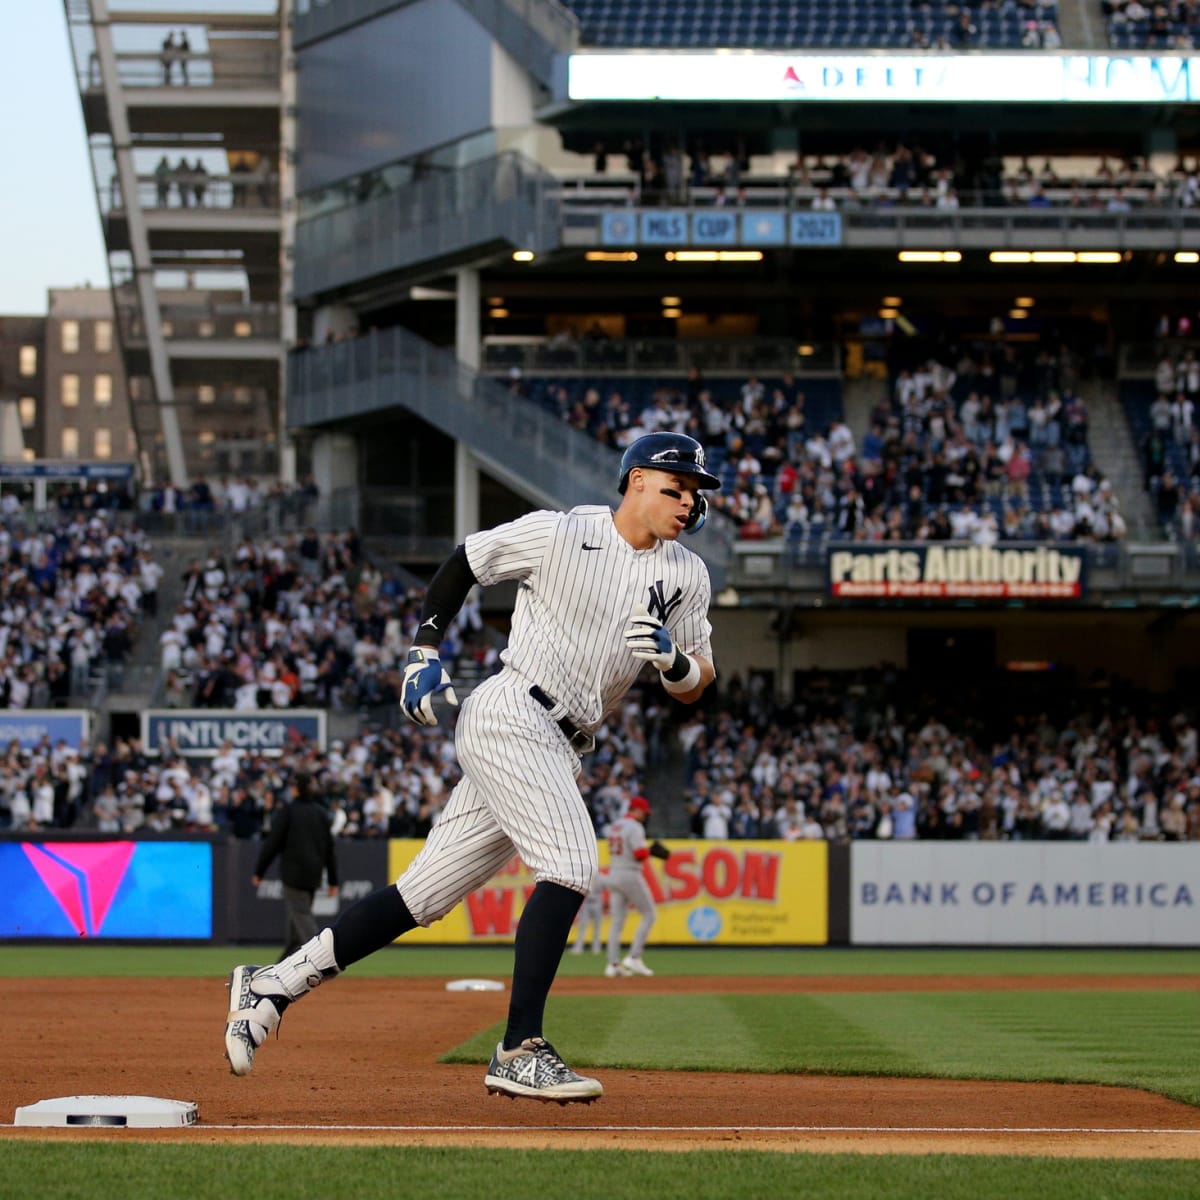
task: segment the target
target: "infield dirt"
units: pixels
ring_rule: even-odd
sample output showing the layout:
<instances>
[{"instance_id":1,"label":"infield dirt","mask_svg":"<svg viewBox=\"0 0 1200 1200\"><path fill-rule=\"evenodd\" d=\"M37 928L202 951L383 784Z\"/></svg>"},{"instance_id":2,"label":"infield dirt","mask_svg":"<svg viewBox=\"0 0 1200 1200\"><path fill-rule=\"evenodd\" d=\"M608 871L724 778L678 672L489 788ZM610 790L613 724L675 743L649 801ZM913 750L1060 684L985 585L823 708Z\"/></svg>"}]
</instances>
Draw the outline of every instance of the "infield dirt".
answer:
<instances>
[{"instance_id":1,"label":"infield dirt","mask_svg":"<svg viewBox=\"0 0 1200 1200\"><path fill-rule=\"evenodd\" d=\"M4 1014L4 1066L0 1082L0 1137L243 1143L249 1141L685 1150L746 1148L818 1152L1039 1154L1096 1157L1200 1158L1200 1110L1141 1090L1110 1087L943 1080L598 1070L607 1091L597 1104L563 1106L488 1097L482 1084L484 1066L442 1066L437 1056L504 1016L507 993L446 993L443 979L347 979L326 986L287 1012L280 1037L261 1048L253 1075L235 1079L223 1059L222 1031L228 1001L223 979L0 979L0 1009ZM1200 990L1196 977L972 977L560 979L555 994L709 992L752 993L953 990ZM197 1102L201 1123L175 1132L92 1129L30 1130L11 1126L15 1108L45 1098L77 1094L152 1095Z\"/></svg>"}]
</instances>

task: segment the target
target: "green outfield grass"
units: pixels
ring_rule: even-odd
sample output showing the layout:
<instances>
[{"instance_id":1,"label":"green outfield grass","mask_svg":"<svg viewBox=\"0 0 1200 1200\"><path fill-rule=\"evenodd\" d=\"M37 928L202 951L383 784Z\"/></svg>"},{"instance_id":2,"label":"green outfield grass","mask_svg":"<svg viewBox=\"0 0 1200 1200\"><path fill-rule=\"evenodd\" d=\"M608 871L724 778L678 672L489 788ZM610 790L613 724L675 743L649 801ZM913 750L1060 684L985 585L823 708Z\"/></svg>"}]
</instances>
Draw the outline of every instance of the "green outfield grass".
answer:
<instances>
[{"instance_id":1,"label":"green outfield grass","mask_svg":"<svg viewBox=\"0 0 1200 1200\"><path fill-rule=\"evenodd\" d=\"M395 1148L217 1147L88 1145L86 1152L66 1145L15 1142L5 1145L5 1181L0 1182L0 1197L53 1197L57 1200L129 1200L142 1197L219 1200L245 1195L263 1200L364 1200L376 1197L452 1197L456 1200L561 1200L644 1200L649 1197L725 1200L729 1197L803 1197L807 1200L908 1200L971 1200L992 1196L1015 1200L1100 1200L1113 1196L1134 1200L1177 1200L1200 1196L1200 1163L1189 1161L1123 1161L947 1156L901 1157L742 1152L649 1153L557 1151L551 1156L539 1152Z\"/></svg>"},{"instance_id":2,"label":"green outfield grass","mask_svg":"<svg viewBox=\"0 0 1200 1200\"><path fill-rule=\"evenodd\" d=\"M665 976L712 975L974 975L1133 974L1200 975L1200 949L1107 950L1075 949L1009 950L822 948L650 948L646 955L657 972ZM0 977L122 976L139 977L185 977L224 975L235 963L275 961L279 946L139 946L73 942L59 945L0 945ZM512 965L512 947L436 947L399 945L373 955L352 967L354 976L509 975ZM561 976L596 975L602 969L603 955L563 956Z\"/></svg>"},{"instance_id":3,"label":"green outfield grass","mask_svg":"<svg viewBox=\"0 0 1200 1200\"><path fill-rule=\"evenodd\" d=\"M910 1157L740 1152L536 1152L435 1149L5 1142L0 1196L128 1200L168 1198L290 1200L384 1197L609 1200L650 1196L851 1198L1102 1200L1107 1197L1200 1197L1200 1162L1189 1160L1071 1160L933 1155ZM1081 1081L1141 1086L1200 1105L1200 998L1195 992L1099 991L821 993L765 996L692 993L677 997L628 994L551 997L547 1028L570 1062L591 1068L711 1069ZM651 964L664 976L779 975L1200 975L1200 951L652 949ZM236 962L274 960L277 947L72 945L0 947L0 976L220 977ZM509 976L512 948L402 947L373 956L353 969L354 976ZM492 1026L450 1052L446 1060L478 1063L488 1056L500 1030ZM603 959L588 954L564 958L563 975L596 975Z\"/></svg>"},{"instance_id":4,"label":"green outfield grass","mask_svg":"<svg viewBox=\"0 0 1200 1200\"><path fill-rule=\"evenodd\" d=\"M1200 996L1192 992L1070 992L1036 991L853 994L551 997L546 1021L556 1046L575 1067L838 1074L1093 1083L1141 1087L1200 1106ZM476 1063L487 1058L504 1028L497 1024L444 1055L447 1062Z\"/></svg>"}]
</instances>

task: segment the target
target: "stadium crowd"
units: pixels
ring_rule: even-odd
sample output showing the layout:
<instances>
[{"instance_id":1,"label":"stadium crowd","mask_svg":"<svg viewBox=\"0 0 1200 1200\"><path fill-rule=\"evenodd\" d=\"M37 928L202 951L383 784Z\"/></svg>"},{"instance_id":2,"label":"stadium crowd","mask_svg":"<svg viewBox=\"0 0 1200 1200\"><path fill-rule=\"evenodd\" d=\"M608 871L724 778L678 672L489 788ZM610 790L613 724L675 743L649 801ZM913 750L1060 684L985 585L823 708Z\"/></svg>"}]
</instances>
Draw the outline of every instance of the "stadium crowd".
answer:
<instances>
[{"instance_id":1,"label":"stadium crowd","mask_svg":"<svg viewBox=\"0 0 1200 1200\"><path fill-rule=\"evenodd\" d=\"M358 737L334 739L326 753L301 740L277 756L238 751L228 742L211 758L187 758L170 747L151 755L136 737L76 747L46 739L29 751L12 742L0 761L0 830L88 829L103 833L194 831L251 839L265 834L276 809L288 799L288 781L299 771L312 774L330 808L335 835L348 838L423 837L435 822L460 775L452 738L453 716L447 716L442 727L422 728L403 721L395 727L370 727ZM634 701L610 716L597 734L597 751L585 758L579 784L600 828L624 810L629 798L643 790L642 777L648 754L663 750L661 735L664 707Z\"/></svg>"},{"instance_id":2,"label":"stadium crowd","mask_svg":"<svg viewBox=\"0 0 1200 1200\"><path fill-rule=\"evenodd\" d=\"M695 836L708 838L861 839L1071 840L1105 842L1200 840L1200 765L1195 712L1142 697L1091 699L1086 691L1059 707L1023 707L988 681L948 704L902 673L886 670L853 675L810 674L790 707L777 706L755 680L731 679L718 701L691 716L680 730L690 782L684 796Z\"/></svg>"},{"instance_id":3,"label":"stadium crowd","mask_svg":"<svg viewBox=\"0 0 1200 1200\"><path fill-rule=\"evenodd\" d=\"M861 447L839 412L827 422L810 420L805 392L793 376L762 380L753 374L739 385L708 383L695 368L677 387L658 386L640 411L615 387L606 394L586 383L554 382L542 389L543 402L573 427L619 449L646 433L667 429L690 434L706 445L710 464L721 475L724 489L711 497L712 507L735 520L742 538L786 536L796 539L895 540L970 540L982 545L1004 540L1116 541L1127 529L1111 485L1090 461L1087 406L1074 390L1076 371L1070 351L1034 344L1022 349L968 344L956 351L897 371L891 397L876 408ZM523 393L527 381L515 374L509 388Z\"/></svg>"},{"instance_id":4,"label":"stadium crowd","mask_svg":"<svg viewBox=\"0 0 1200 1200\"><path fill-rule=\"evenodd\" d=\"M8 709L58 708L87 691L94 673L106 672L110 684L120 685L126 661L145 615L154 613L163 567L154 559L146 534L135 525L117 523L113 510L77 508L62 510L52 524L43 529L27 525L23 511L9 508L0 525L0 707Z\"/></svg>"}]
</instances>

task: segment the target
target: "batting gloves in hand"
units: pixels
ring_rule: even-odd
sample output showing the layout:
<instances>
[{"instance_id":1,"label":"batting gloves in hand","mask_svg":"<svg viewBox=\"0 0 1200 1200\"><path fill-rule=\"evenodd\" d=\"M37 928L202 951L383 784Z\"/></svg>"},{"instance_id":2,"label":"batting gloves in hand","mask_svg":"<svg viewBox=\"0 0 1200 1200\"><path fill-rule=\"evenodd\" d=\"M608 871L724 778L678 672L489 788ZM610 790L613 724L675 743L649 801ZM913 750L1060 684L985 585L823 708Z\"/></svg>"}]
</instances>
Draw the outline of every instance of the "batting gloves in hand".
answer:
<instances>
[{"instance_id":1,"label":"batting gloves in hand","mask_svg":"<svg viewBox=\"0 0 1200 1200\"><path fill-rule=\"evenodd\" d=\"M624 635L626 646L634 657L650 663L661 672L667 671L675 663L676 649L669 633L660 620L650 614L644 605L639 605L630 616Z\"/></svg>"},{"instance_id":2,"label":"batting gloves in hand","mask_svg":"<svg viewBox=\"0 0 1200 1200\"><path fill-rule=\"evenodd\" d=\"M435 726L438 719L433 709L433 697L441 693L451 705L457 706L458 700L449 675L441 663L438 650L427 647L413 647L409 652L403 675L401 706L406 716L415 723L426 726Z\"/></svg>"}]
</instances>

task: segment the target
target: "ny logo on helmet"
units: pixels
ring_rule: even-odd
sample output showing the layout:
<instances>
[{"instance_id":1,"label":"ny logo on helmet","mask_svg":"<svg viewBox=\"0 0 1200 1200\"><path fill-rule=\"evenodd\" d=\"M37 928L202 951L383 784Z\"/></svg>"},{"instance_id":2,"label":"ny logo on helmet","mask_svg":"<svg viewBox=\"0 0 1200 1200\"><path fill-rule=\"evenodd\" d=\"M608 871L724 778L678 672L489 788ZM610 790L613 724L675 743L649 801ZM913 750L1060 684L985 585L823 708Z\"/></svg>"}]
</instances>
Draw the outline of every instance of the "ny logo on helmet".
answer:
<instances>
[{"instance_id":1,"label":"ny logo on helmet","mask_svg":"<svg viewBox=\"0 0 1200 1200\"><path fill-rule=\"evenodd\" d=\"M655 617L665 624L669 616L682 602L682 588L676 588L670 599L666 599L663 580L659 579L649 586L649 599L647 603L647 608L650 615Z\"/></svg>"}]
</instances>

